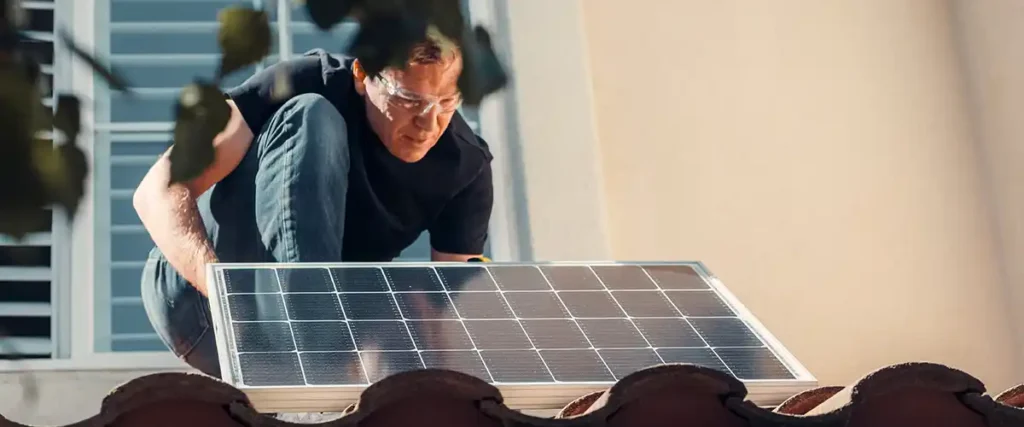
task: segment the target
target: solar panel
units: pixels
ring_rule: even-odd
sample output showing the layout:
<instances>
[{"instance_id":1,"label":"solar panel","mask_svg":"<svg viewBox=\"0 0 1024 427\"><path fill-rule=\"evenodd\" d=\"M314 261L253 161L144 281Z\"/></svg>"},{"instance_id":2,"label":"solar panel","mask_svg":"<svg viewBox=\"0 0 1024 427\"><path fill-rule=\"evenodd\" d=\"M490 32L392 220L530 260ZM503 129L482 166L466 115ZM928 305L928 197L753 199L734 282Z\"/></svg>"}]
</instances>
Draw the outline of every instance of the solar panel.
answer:
<instances>
[{"instance_id":1,"label":"solar panel","mask_svg":"<svg viewBox=\"0 0 1024 427\"><path fill-rule=\"evenodd\" d=\"M661 363L692 363L724 371L745 382L755 403L775 404L791 394L816 385L816 380L736 299L701 263L386 263L341 263L333 264L214 264L209 267L211 308L224 380L245 392L257 409L269 411L335 411L355 401L365 386L395 373L424 368L443 368L471 374L500 388L508 406L520 409L555 409L586 393L607 388L632 372Z\"/></svg>"}]
</instances>

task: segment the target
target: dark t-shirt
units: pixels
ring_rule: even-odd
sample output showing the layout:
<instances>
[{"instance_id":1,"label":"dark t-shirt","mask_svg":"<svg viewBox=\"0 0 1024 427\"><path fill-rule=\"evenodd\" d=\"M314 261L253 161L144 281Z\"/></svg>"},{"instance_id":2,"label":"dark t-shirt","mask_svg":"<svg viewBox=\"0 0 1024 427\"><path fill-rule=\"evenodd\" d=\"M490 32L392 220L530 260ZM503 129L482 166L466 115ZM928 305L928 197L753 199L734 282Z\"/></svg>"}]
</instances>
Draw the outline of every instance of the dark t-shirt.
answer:
<instances>
[{"instance_id":1,"label":"dark t-shirt","mask_svg":"<svg viewBox=\"0 0 1024 427\"><path fill-rule=\"evenodd\" d=\"M355 90L351 67L352 59L332 55L318 49L291 60L270 66L226 93L237 106L254 135L260 133L265 124L286 100L274 100L272 96L279 67L286 67L293 95L313 93L323 96L333 104L346 120L351 158L345 217L342 261L390 261L417 239L424 230L429 231L431 247L440 252L463 254L479 254L483 252L493 200L491 164L492 156L485 142L473 132L459 113L455 115L435 146L417 163L406 163L391 155L370 127L366 116L364 100Z\"/></svg>"}]
</instances>

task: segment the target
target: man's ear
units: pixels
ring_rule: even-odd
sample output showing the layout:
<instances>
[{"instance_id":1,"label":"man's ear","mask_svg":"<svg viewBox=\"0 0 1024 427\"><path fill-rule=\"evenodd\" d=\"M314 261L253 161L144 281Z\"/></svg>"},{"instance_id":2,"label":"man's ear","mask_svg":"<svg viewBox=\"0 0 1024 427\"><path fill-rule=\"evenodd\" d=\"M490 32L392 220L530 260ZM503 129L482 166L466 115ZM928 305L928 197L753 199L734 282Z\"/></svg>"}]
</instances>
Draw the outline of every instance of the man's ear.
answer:
<instances>
[{"instance_id":1,"label":"man's ear","mask_svg":"<svg viewBox=\"0 0 1024 427\"><path fill-rule=\"evenodd\" d=\"M353 79L357 93L364 96L366 95L366 90L365 81L367 76L365 71L362 67L358 59L354 59L352 67Z\"/></svg>"}]
</instances>

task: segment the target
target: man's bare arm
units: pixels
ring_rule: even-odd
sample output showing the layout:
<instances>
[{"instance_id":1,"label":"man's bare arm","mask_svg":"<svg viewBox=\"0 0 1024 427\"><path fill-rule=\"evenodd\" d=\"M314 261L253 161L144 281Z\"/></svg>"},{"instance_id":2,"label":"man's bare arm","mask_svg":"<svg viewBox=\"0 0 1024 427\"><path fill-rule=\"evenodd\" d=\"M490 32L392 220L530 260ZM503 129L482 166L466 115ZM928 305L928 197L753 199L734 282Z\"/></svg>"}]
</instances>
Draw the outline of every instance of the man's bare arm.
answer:
<instances>
[{"instance_id":1,"label":"man's bare arm","mask_svg":"<svg viewBox=\"0 0 1024 427\"><path fill-rule=\"evenodd\" d=\"M196 202L197 198L235 169L241 161L253 140L253 135L234 103L227 101L233 111L228 126L214 139L215 161L203 174L190 182L168 186L170 179L169 152L163 154L147 173L134 193L133 205L147 231L156 245L175 269L205 296L207 292L205 273L207 263L216 262L216 256L205 230Z\"/></svg>"}]
</instances>

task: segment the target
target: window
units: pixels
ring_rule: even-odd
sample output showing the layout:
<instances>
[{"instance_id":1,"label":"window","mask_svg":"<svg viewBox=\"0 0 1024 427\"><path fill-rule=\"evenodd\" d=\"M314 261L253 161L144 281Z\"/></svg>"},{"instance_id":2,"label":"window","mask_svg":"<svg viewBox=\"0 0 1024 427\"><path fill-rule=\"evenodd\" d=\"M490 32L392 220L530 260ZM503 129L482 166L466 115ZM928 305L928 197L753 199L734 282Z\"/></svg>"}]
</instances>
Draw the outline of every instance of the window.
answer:
<instances>
[{"instance_id":1,"label":"window","mask_svg":"<svg viewBox=\"0 0 1024 427\"><path fill-rule=\"evenodd\" d=\"M167 350L150 326L141 302L139 281L146 257L153 245L135 213L131 201L133 191L159 154L170 146L174 102L181 88L195 77L211 78L217 67L216 16L220 8L240 3L236 0L74 0L76 38L107 60L136 87L136 99L128 100L99 84L81 83L75 90L93 99L91 126L95 131L91 142L92 168L90 201L75 229L75 246L92 249L74 252L74 299L92 301L91 306L73 314L75 324L75 355L103 353L166 354ZM314 48L340 51L354 34L356 27L352 24L338 26L332 34L321 34L308 20L303 9L295 8L280 17L276 6L269 9L277 43L264 64L236 73L224 83L225 88L234 86L265 65L278 61L280 52L300 54ZM424 260L429 258L428 236L424 235L401 255L401 260ZM465 111L464 116L477 129L477 111ZM501 142L489 137L488 142L493 146ZM492 234L492 240L503 238Z\"/></svg>"}]
</instances>

